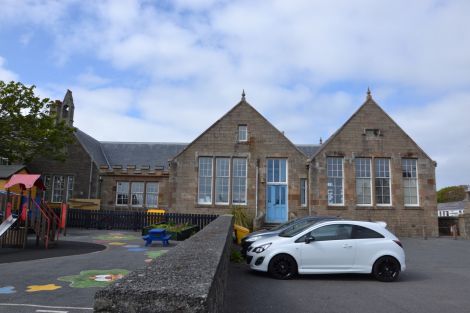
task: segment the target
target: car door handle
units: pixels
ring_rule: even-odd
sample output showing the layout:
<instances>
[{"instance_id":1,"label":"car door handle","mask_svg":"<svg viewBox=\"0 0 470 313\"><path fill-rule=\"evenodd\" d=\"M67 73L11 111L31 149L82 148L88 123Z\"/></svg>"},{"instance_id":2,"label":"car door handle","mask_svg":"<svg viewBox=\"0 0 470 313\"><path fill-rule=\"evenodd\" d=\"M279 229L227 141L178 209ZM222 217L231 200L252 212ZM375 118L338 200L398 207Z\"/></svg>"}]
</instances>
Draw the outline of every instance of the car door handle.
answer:
<instances>
[{"instance_id":1,"label":"car door handle","mask_svg":"<svg viewBox=\"0 0 470 313\"><path fill-rule=\"evenodd\" d=\"M343 247L344 248L352 248L352 245L348 244L344 244Z\"/></svg>"}]
</instances>

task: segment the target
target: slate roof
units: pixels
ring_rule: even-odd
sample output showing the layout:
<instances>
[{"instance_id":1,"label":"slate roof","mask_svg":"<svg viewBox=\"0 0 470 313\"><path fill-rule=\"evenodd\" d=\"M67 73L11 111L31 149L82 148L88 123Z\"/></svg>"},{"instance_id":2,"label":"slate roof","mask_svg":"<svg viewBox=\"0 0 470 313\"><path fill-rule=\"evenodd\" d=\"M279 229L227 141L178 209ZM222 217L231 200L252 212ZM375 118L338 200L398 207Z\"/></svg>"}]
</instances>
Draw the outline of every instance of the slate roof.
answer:
<instances>
[{"instance_id":1,"label":"slate roof","mask_svg":"<svg viewBox=\"0 0 470 313\"><path fill-rule=\"evenodd\" d=\"M320 149L320 145L308 144L297 144L296 147L300 150L306 155L310 158Z\"/></svg>"},{"instance_id":2,"label":"slate roof","mask_svg":"<svg viewBox=\"0 0 470 313\"><path fill-rule=\"evenodd\" d=\"M104 165L109 167L118 166L125 168L128 166L136 166L137 170L145 166L149 166L152 170L161 166L164 170L168 170L168 161L177 155L187 147L188 143L130 142L120 142L98 141L81 130L77 129L75 135L78 140L93 160L98 167ZM320 145L308 144L294 145L308 157L312 157L320 147Z\"/></svg>"},{"instance_id":3,"label":"slate roof","mask_svg":"<svg viewBox=\"0 0 470 313\"><path fill-rule=\"evenodd\" d=\"M185 143L149 143L115 142L101 142L101 145L110 165L119 165L126 167L129 165L135 165L138 169L142 166L150 166L150 169L155 169L155 167L163 167L163 169L168 169L168 161L174 156L184 149L188 145Z\"/></svg>"},{"instance_id":4,"label":"slate roof","mask_svg":"<svg viewBox=\"0 0 470 313\"><path fill-rule=\"evenodd\" d=\"M458 201L456 202L438 203L438 210L464 210L468 201Z\"/></svg>"},{"instance_id":5,"label":"slate roof","mask_svg":"<svg viewBox=\"0 0 470 313\"><path fill-rule=\"evenodd\" d=\"M20 171L27 166L23 165L0 165L0 179L6 179L10 177L14 174Z\"/></svg>"},{"instance_id":6,"label":"slate roof","mask_svg":"<svg viewBox=\"0 0 470 313\"><path fill-rule=\"evenodd\" d=\"M102 149L101 143L95 139L84 132L78 129L76 129L75 135L78 140L79 141L95 163L96 163L98 167L102 165L110 165L107 160Z\"/></svg>"}]
</instances>

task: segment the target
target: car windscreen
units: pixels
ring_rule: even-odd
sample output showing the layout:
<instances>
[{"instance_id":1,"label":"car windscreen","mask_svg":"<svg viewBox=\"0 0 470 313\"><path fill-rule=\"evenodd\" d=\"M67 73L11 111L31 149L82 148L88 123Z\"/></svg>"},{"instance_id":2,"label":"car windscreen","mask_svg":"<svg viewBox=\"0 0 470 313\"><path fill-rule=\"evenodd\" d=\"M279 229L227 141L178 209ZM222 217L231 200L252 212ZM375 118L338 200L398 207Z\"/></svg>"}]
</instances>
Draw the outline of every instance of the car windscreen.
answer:
<instances>
[{"instance_id":1,"label":"car windscreen","mask_svg":"<svg viewBox=\"0 0 470 313\"><path fill-rule=\"evenodd\" d=\"M283 229L295 224L296 223L300 220L296 219L291 221L290 221L283 224L277 226L271 229L271 231L274 231Z\"/></svg>"},{"instance_id":2,"label":"car windscreen","mask_svg":"<svg viewBox=\"0 0 470 313\"><path fill-rule=\"evenodd\" d=\"M299 227L291 228L285 230L280 233L279 232L279 236L284 237L292 237L298 234L315 223L316 222L311 222L313 223L308 223L304 224Z\"/></svg>"}]
</instances>

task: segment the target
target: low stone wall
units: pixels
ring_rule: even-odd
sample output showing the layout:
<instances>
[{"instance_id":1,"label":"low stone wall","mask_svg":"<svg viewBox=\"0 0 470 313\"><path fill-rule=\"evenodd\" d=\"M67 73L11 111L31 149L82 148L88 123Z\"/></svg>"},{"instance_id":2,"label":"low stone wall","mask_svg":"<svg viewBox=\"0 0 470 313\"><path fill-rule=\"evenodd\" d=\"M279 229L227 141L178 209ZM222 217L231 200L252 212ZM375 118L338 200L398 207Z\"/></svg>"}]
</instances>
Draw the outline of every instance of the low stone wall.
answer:
<instances>
[{"instance_id":1,"label":"low stone wall","mask_svg":"<svg viewBox=\"0 0 470 313\"><path fill-rule=\"evenodd\" d=\"M219 217L195 235L179 244L164 255L158 258L145 268L137 270L115 283L97 292L95 296L94 312L132 313L137 312L145 313L150 312L221 312L223 307L223 300L228 268L232 238L233 216L229 215L224 215Z\"/></svg>"}]
</instances>

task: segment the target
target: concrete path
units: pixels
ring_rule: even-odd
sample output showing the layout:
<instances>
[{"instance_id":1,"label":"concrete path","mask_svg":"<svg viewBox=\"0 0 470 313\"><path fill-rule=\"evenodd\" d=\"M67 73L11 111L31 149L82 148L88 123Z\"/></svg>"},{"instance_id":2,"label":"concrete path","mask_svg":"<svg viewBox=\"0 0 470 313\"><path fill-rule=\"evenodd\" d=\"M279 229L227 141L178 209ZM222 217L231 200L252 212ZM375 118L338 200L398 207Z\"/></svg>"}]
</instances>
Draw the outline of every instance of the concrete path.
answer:
<instances>
[{"instance_id":1,"label":"concrete path","mask_svg":"<svg viewBox=\"0 0 470 313\"><path fill-rule=\"evenodd\" d=\"M30 260L7 263L4 258L12 259L11 252L0 256L0 278L0 312L57 312L92 312L94 293L101 287L121 277L129 271L146 266L150 261L175 246L176 241L170 241L170 247L162 247L161 243L155 243L150 247L145 247L139 232L119 231L107 231L69 229L66 238L62 237L59 245L76 248L86 246L79 243L91 243L94 248L104 249L100 251L77 255L58 256L60 248L49 250L51 258L31 260L31 256L35 251L19 252ZM45 251L36 251L42 258L49 252Z\"/></svg>"}]
</instances>

